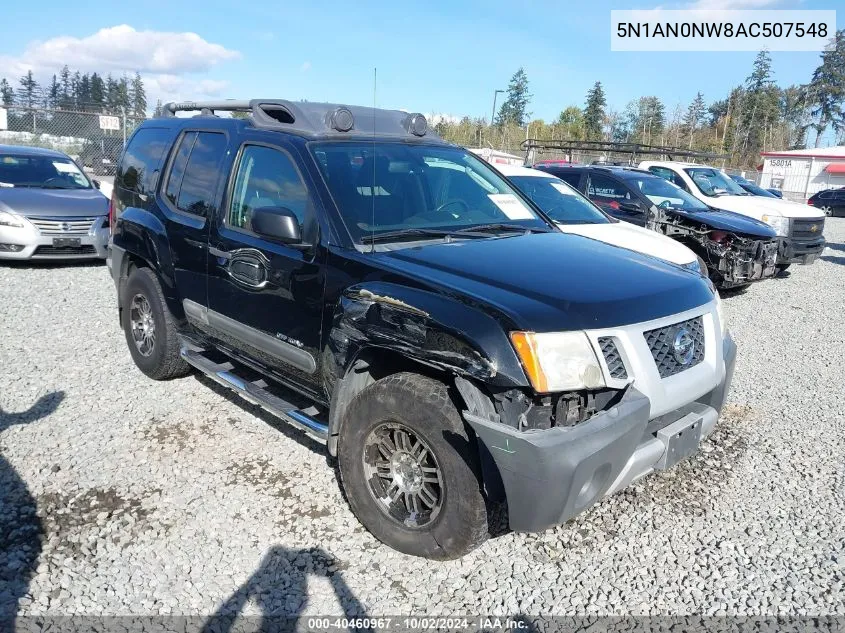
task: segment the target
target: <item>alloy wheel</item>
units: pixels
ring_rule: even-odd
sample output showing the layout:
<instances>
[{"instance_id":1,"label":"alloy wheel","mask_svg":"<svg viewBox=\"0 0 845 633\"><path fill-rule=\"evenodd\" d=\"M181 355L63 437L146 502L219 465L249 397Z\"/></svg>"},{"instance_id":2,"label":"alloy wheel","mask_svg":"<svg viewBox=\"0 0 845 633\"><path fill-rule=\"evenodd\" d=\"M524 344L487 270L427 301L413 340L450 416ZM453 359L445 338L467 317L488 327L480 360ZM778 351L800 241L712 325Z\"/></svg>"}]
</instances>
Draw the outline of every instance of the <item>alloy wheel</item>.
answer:
<instances>
[{"instance_id":1,"label":"alloy wheel","mask_svg":"<svg viewBox=\"0 0 845 633\"><path fill-rule=\"evenodd\" d=\"M155 324L150 303L144 295L140 294L136 294L131 301L129 317L132 336L133 340L138 351L142 356L147 357L152 354L155 344Z\"/></svg>"},{"instance_id":2,"label":"alloy wheel","mask_svg":"<svg viewBox=\"0 0 845 633\"><path fill-rule=\"evenodd\" d=\"M379 425L370 432L365 443L362 457L365 478L370 492L380 509L390 517L408 527L415 528L425 527L436 519L443 505L445 490L443 476L435 455L427 443L408 427L397 422L386 422Z\"/></svg>"},{"instance_id":3,"label":"alloy wheel","mask_svg":"<svg viewBox=\"0 0 845 633\"><path fill-rule=\"evenodd\" d=\"M830 206L825 205L825 206L820 207L820 209L825 215L826 216L831 216L832 214L832 207Z\"/></svg>"}]
</instances>

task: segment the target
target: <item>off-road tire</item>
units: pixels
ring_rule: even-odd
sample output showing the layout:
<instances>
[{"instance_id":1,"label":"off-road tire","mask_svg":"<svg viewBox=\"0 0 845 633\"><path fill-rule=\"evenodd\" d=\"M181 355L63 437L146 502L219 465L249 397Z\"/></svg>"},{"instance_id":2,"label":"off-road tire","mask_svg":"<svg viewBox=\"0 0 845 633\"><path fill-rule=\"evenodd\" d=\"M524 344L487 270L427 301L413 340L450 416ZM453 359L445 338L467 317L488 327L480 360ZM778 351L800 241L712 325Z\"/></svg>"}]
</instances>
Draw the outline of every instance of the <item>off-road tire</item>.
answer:
<instances>
[{"instance_id":1,"label":"off-road tire","mask_svg":"<svg viewBox=\"0 0 845 633\"><path fill-rule=\"evenodd\" d=\"M488 515L484 496L482 492L478 451L474 438L469 434L445 384L431 378L412 373L400 373L389 376L370 385L352 400L344 417L338 449L338 464L341 482L352 510L364 526L378 539L387 545L406 554L441 560L459 558L482 544L488 536ZM364 454L370 434L385 423L398 423L409 429L427 444L437 461L445 483L439 513L429 524L419 527L410 527L389 516L375 498L365 473Z\"/></svg>"},{"instance_id":2,"label":"off-road tire","mask_svg":"<svg viewBox=\"0 0 845 633\"><path fill-rule=\"evenodd\" d=\"M154 273L149 268L141 267L132 271L123 289L121 300L121 319L126 341L135 364L144 374L155 380L165 380L187 375L191 367L181 358L178 338L174 321L167 307L160 284ZM142 295L150 306L155 327L156 337L151 352L147 357L140 352L134 340L131 325L131 303L136 295Z\"/></svg>"}]
</instances>

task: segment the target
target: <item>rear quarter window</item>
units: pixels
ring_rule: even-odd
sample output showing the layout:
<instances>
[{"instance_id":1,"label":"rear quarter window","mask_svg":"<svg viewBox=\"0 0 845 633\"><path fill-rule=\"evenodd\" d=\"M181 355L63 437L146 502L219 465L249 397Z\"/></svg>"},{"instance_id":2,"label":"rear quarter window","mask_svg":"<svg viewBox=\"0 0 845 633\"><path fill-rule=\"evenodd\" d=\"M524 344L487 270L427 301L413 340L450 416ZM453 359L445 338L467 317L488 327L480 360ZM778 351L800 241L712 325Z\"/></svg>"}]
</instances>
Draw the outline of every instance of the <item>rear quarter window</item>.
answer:
<instances>
[{"instance_id":1,"label":"rear quarter window","mask_svg":"<svg viewBox=\"0 0 845 633\"><path fill-rule=\"evenodd\" d=\"M163 128L150 128L139 129L133 136L127 147L120 164L115 180L115 186L128 192L147 196L154 192L157 182L162 159L168 148L171 136L170 130Z\"/></svg>"}]
</instances>

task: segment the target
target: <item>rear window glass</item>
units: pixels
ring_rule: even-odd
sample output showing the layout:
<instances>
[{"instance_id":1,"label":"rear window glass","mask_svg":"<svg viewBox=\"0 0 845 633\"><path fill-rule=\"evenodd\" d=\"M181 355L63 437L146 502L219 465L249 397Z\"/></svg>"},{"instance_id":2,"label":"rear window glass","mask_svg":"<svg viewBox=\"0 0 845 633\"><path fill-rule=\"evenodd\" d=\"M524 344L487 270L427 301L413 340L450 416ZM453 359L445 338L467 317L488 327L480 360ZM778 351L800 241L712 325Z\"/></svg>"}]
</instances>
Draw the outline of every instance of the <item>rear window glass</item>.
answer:
<instances>
[{"instance_id":1,"label":"rear window glass","mask_svg":"<svg viewBox=\"0 0 845 633\"><path fill-rule=\"evenodd\" d=\"M225 134L212 132L201 132L196 134L191 144L191 134L184 136L168 178L166 196L172 201L174 197L177 210L197 216L206 217L215 212L218 205L217 185L219 181L221 165L226 154L227 140ZM177 170L182 169L179 164L184 148L190 143L190 150L185 152L188 157L180 178Z\"/></svg>"},{"instance_id":2,"label":"rear window glass","mask_svg":"<svg viewBox=\"0 0 845 633\"><path fill-rule=\"evenodd\" d=\"M141 128L132 138L124 154L116 179L116 185L124 189L141 194L149 194L155 189L157 172L162 158L167 150L170 134L169 130L162 128Z\"/></svg>"},{"instance_id":3,"label":"rear window glass","mask_svg":"<svg viewBox=\"0 0 845 633\"><path fill-rule=\"evenodd\" d=\"M167 199L175 206L177 202L178 195L182 182L186 165L195 141L197 134L196 132L188 132L182 136L171 166L167 182L165 194Z\"/></svg>"}]
</instances>

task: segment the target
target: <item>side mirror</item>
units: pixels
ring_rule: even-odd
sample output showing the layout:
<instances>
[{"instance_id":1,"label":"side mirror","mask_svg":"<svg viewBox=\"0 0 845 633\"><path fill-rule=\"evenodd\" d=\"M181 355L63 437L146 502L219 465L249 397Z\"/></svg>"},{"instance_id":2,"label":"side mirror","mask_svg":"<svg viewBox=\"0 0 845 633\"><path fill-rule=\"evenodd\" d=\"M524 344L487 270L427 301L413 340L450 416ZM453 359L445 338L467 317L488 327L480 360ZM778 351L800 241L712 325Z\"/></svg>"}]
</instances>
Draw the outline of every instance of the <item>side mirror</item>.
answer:
<instances>
[{"instance_id":1,"label":"side mirror","mask_svg":"<svg viewBox=\"0 0 845 633\"><path fill-rule=\"evenodd\" d=\"M301 230L298 218L290 208L279 206L261 207L253 210L251 221L252 229L256 234L287 244L297 244L302 242Z\"/></svg>"},{"instance_id":2,"label":"side mirror","mask_svg":"<svg viewBox=\"0 0 845 633\"><path fill-rule=\"evenodd\" d=\"M619 203L620 210L631 213L640 213L644 211L640 203L636 201L624 201Z\"/></svg>"},{"instance_id":3,"label":"side mirror","mask_svg":"<svg viewBox=\"0 0 845 633\"><path fill-rule=\"evenodd\" d=\"M93 187L99 190L100 188L101 190L101 183L99 180L93 179L92 180Z\"/></svg>"}]
</instances>

